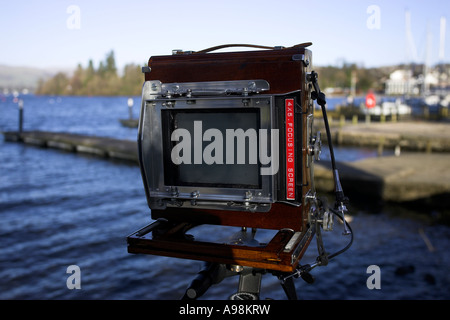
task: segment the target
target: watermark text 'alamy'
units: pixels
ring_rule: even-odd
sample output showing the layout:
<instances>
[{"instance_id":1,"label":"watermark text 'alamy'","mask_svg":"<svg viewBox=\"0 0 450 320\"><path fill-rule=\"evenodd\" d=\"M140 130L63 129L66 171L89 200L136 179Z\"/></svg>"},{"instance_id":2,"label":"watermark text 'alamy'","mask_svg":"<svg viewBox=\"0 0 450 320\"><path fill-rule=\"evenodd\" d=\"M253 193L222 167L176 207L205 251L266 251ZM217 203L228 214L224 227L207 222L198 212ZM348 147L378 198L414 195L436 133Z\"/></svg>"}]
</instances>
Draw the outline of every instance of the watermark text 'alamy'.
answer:
<instances>
[{"instance_id":1,"label":"watermark text 'alamy'","mask_svg":"<svg viewBox=\"0 0 450 320\"><path fill-rule=\"evenodd\" d=\"M273 175L277 173L279 168L279 153L278 140L279 134L278 129L271 129L269 138L268 129L259 129L258 131L252 128L245 131L241 128L235 129L225 129L225 139L223 133L219 129L211 128L203 132L203 128L202 121L194 121L193 138L187 129L182 128L178 128L173 131L170 140L179 142L173 148L171 152L171 160L175 165L186 164L224 164L228 165L241 164L246 164L246 153L248 156L248 164L257 164L259 154L259 163L265 166L260 169L260 175ZM268 139L271 138L270 149L270 155L268 155ZM203 148L203 142L211 142ZM246 144L248 147L248 154L246 151ZM224 147L224 139L225 141L225 150Z\"/></svg>"}]
</instances>

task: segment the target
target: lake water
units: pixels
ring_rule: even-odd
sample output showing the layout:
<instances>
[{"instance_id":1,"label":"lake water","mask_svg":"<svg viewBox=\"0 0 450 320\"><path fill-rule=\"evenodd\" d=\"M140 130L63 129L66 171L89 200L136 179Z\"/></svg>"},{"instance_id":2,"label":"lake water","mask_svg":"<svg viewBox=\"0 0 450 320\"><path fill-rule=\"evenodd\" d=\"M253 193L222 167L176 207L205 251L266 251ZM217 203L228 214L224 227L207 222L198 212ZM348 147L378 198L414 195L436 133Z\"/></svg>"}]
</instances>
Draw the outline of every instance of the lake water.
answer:
<instances>
[{"instance_id":1,"label":"lake water","mask_svg":"<svg viewBox=\"0 0 450 320\"><path fill-rule=\"evenodd\" d=\"M132 164L110 161L88 156L6 142L0 139L0 299L135 299L158 300L179 299L202 265L201 262L157 256L127 254L126 236L151 222L138 166ZM392 205L375 206L353 203L349 206L355 238L352 248L329 263L328 267L316 267L312 272L316 279L314 285L307 284L300 279L295 280L299 299L450 299L450 280L449 269L450 227L426 219L439 213L430 209L414 210ZM25 96L25 130L63 131L136 140L137 130L121 127L119 118L128 118L127 97L43 97ZM3 97L0 101L0 131L17 130L18 110L11 97ZM232 277L210 288L202 299L226 299L237 290L238 277ZM285 299L285 295L277 279L269 274L262 279L261 298ZM330 253L347 245L348 238L341 235L341 226L337 223L333 232L324 234L325 247ZM335 151L337 160L351 161L376 155L376 150L340 148ZM66 282L70 275L66 269L72 265L79 266L81 273L81 289L68 289ZM367 289L368 269L373 264L380 268L380 289ZM314 262L317 253L316 245L312 243L301 263ZM202 237L206 238L224 231L217 226L202 230ZM135 97L134 115L138 115L139 98Z\"/></svg>"}]
</instances>

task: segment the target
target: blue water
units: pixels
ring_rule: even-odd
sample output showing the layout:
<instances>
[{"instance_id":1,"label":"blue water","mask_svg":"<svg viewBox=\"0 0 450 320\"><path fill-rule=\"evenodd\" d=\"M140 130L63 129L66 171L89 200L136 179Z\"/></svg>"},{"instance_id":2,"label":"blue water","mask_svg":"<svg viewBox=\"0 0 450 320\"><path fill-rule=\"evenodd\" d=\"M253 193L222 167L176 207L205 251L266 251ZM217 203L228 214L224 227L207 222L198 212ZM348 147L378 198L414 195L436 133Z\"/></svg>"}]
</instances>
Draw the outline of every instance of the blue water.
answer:
<instances>
[{"instance_id":1,"label":"blue water","mask_svg":"<svg viewBox=\"0 0 450 320\"><path fill-rule=\"evenodd\" d=\"M136 165L106 160L83 155L7 142L0 138L0 299L179 299L200 268L201 262L166 257L127 254L126 236L150 222L150 212L147 206L139 170ZM450 227L434 223L424 218L437 213L424 208L418 212L398 206L375 207L351 204L350 210L355 239L352 247L325 267L315 268L312 272L317 281L310 286L300 279L295 280L299 299L450 299L449 257L450 239ZM24 129L73 132L136 140L137 130L122 127L117 119L128 117L127 98L43 97L24 96L25 116ZM17 105L8 97L0 102L0 131L17 130ZM226 299L237 290L238 277L232 277L211 288L202 299ZM286 299L277 279L270 275L265 275L262 281L261 298ZM349 238L341 236L342 225L335 223L335 231L323 234L327 251L332 252L345 246ZM374 149L336 149L336 159L350 161L377 155ZM72 265L79 265L81 273L81 289L68 289L66 282L69 276L66 269ZM366 282L370 275L366 269L371 265L380 266L380 289L368 289ZM199 236L206 239L219 235L227 236L230 230L216 225L198 230ZM312 243L301 263L312 263L316 256L316 244ZM137 117L139 100L136 96L133 112Z\"/></svg>"}]
</instances>

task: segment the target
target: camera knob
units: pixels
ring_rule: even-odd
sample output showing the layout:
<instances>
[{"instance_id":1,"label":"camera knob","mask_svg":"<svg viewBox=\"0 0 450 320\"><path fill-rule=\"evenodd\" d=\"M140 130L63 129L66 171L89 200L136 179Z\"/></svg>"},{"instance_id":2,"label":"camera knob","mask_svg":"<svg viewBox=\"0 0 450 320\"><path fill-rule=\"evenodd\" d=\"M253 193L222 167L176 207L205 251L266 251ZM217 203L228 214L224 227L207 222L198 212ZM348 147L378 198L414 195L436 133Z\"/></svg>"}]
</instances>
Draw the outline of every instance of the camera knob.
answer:
<instances>
[{"instance_id":1,"label":"camera knob","mask_svg":"<svg viewBox=\"0 0 450 320\"><path fill-rule=\"evenodd\" d=\"M322 148L321 136L320 132L317 132L316 136L315 136L311 138L311 142L308 148L309 153L312 157L313 155L316 161L320 160L321 146Z\"/></svg>"}]
</instances>

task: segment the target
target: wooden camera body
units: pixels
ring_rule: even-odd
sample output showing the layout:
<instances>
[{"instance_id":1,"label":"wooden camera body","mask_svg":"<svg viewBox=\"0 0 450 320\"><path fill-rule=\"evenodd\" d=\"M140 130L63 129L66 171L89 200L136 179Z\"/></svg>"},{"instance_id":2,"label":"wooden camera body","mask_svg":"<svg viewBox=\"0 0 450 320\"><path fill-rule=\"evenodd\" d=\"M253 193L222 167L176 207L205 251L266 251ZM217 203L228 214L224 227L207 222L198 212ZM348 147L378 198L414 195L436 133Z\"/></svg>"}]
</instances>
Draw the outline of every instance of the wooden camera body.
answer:
<instances>
[{"instance_id":1,"label":"wooden camera body","mask_svg":"<svg viewBox=\"0 0 450 320\"><path fill-rule=\"evenodd\" d=\"M314 161L314 139L312 129L314 103L311 98L311 86L307 79L312 63L312 52L306 48L308 43L287 48L279 47L265 49L234 52L176 52L168 56L154 56L149 59L148 67L144 67L145 79L143 87L138 139L140 168L153 223L127 237L129 252L159 255L290 272L294 270L314 235L314 227L309 221L311 203L308 199L315 194L312 172ZM216 225L275 230L276 234L269 242L256 245L199 241L185 233L198 225Z\"/></svg>"}]
</instances>

